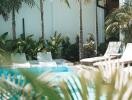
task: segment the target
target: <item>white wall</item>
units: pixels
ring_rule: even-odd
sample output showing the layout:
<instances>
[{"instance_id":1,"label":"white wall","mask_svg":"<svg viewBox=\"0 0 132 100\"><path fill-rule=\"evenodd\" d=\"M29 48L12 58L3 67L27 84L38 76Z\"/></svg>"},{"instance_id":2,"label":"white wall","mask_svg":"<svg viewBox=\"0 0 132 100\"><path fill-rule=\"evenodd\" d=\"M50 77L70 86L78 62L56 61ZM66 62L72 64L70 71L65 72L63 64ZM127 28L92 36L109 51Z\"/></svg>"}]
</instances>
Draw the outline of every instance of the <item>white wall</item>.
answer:
<instances>
[{"instance_id":1,"label":"white wall","mask_svg":"<svg viewBox=\"0 0 132 100\"><path fill-rule=\"evenodd\" d=\"M104 15L104 9L98 7L97 9L98 23L98 42L99 44L104 42L105 38L104 33L104 18L105 20Z\"/></svg>"},{"instance_id":2,"label":"white wall","mask_svg":"<svg viewBox=\"0 0 132 100\"><path fill-rule=\"evenodd\" d=\"M63 1L61 0L51 0L54 2L50 2L50 0L46 0L48 1L45 1L44 8L45 13L44 14L45 28L44 26L45 32L45 36L47 40L55 31L57 31L61 33L65 33L62 35L67 36L71 37L71 41L74 41L74 39L79 31L79 6L77 0L70 0L70 2L71 8L67 8L69 7L64 3L59 1ZM16 28L17 36L22 33L22 18L26 19L25 20L26 33L34 34L36 39L37 39L40 37L41 33L41 27L40 12L38 8L38 7L29 8L27 5L23 5L18 14L16 14ZM87 35L87 33L94 33L95 36L96 32L96 0L91 0L88 5L84 5L83 8L83 21L84 37L84 41L86 41ZM7 22L6 23L0 15L0 34L1 34L8 31L10 33L10 37L12 37L11 32L12 32L11 25L11 16ZM36 1L38 6L39 6L39 1ZM101 31L100 29L99 31ZM101 28L102 30L102 27Z\"/></svg>"}]
</instances>

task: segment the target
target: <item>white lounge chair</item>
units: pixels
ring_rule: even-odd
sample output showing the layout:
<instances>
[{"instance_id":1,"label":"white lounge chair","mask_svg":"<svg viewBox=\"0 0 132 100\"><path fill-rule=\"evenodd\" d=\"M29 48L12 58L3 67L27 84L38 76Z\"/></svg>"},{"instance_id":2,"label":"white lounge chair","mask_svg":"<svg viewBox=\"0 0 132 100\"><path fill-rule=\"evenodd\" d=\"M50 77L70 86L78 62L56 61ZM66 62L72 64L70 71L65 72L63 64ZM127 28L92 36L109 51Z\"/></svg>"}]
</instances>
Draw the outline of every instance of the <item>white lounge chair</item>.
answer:
<instances>
[{"instance_id":1,"label":"white lounge chair","mask_svg":"<svg viewBox=\"0 0 132 100\"><path fill-rule=\"evenodd\" d=\"M111 65L111 64L115 66L116 66L117 62L118 63L123 66L125 65L123 64L131 64L132 62L132 43L128 43L124 52L123 53L122 57L119 59L110 60L106 61L102 61L94 63L93 66L104 66Z\"/></svg>"},{"instance_id":2,"label":"white lounge chair","mask_svg":"<svg viewBox=\"0 0 132 100\"><path fill-rule=\"evenodd\" d=\"M57 65L55 61L53 61L52 57L51 52L38 52L37 54L37 58L40 66L49 67L56 67Z\"/></svg>"},{"instance_id":3,"label":"white lounge chair","mask_svg":"<svg viewBox=\"0 0 132 100\"><path fill-rule=\"evenodd\" d=\"M27 61L25 53L13 53L12 55L11 53L12 66L14 68L29 68L30 67L30 63Z\"/></svg>"},{"instance_id":4,"label":"white lounge chair","mask_svg":"<svg viewBox=\"0 0 132 100\"><path fill-rule=\"evenodd\" d=\"M99 70L102 74L102 76L103 80L107 83L110 83L111 85L111 82L116 81L114 82L115 88L115 90L122 91L123 88L126 87L127 87L124 94L122 94L122 98L124 98L121 100L128 100L128 98L131 94L132 90L132 82L131 80L132 76L131 72L132 74L132 68L131 66L123 68L122 66L119 66L119 63L117 67L116 67L112 65L100 66L99 65ZM116 92L113 96L114 100L116 97L119 98L119 94L117 93ZM114 74L114 78L113 76Z\"/></svg>"},{"instance_id":5,"label":"white lounge chair","mask_svg":"<svg viewBox=\"0 0 132 100\"><path fill-rule=\"evenodd\" d=\"M120 55L118 55L118 54L121 44L121 42L109 42L107 49L104 55L102 56L89 58L81 59L80 61L82 64L91 65L96 62L103 61L106 59L112 58L110 59L115 58Z\"/></svg>"}]
</instances>

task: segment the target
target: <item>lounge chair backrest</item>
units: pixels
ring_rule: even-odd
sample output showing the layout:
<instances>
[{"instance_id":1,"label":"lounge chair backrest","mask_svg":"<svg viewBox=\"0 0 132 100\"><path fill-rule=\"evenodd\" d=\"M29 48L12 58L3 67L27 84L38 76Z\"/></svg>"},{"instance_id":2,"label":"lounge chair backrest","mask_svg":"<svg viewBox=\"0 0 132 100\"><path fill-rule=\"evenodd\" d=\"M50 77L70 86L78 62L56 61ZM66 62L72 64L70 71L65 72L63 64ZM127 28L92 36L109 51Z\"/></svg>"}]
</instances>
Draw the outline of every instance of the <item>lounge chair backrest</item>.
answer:
<instances>
[{"instance_id":1,"label":"lounge chair backrest","mask_svg":"<svg viewBox=\"0 0 132 100\"><path fill-rule=\"evenodd\" d=\"M105 56L109 56L110 54L114 54L118 53L121 45L121 42L109 42L107 49L104 55Z\"/></svg>"},{"instance_id":2,"label":"lounge chair backrest","mask_svg":"<svg viewBox=\"0 0 132 100\"><path fill-rule=\"evenodd\" d=\"M26 63L27 61L25 53L12 53L11 55L11 59L13 63Z\"/></svg>"},{"instance_id":3,"label":"lounge chair backrest","mask_svg":"<svg viewBox=\"0 0 132 100\"><path fill-rule=\"evenodd\" d=\"M125 51L124 51L122 56L121 59L126 60L132 60L132 43L127 43Z\"/></svg>"},{"instance_id":4,"label":"lounge chair backrest","mask_svg":"<svg viewBox=\"0 0 132 100\"><path fill-rule=\"evenodd\" d=\"M51 52L38 52L37 54L37 58L39 62L48 62L52 61L52 57Z\"/></svg>"}]
</instances>

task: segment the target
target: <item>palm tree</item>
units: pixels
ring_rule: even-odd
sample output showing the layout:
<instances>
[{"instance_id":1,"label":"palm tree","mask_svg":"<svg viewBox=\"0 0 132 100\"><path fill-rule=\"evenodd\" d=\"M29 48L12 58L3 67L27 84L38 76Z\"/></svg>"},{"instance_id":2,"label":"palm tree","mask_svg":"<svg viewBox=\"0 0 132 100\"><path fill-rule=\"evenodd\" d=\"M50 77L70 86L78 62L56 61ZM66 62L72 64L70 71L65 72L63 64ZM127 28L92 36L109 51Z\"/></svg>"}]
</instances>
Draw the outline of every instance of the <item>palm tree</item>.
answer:
<instances>
[{"instance_id":1,"label":"palm tree","mask_svg":"<svg viewBox=\"0 0 132 100\"><path fill-rule=\"evenodd\" d=\"M80 11L80 32L79 45L79 58L82 59L83 57L83 26L82 13L82 0L79 1Z\"/></svg>"},{"instance_id":2,"label":"palm tree","mask_svg":"<svg viewBox=\"0 0 132 100\"><path fill-rule=\"evenodd\" d=\"M83 57L83 51L84 53L83 48L83 24L82 11L82 1L87 3L89 0L78 0L79 2L80 9L79 7L80 11L80 29L79 42L79 58L82 59Z\"/></svg>"},{"instance_id":3,"label":"palm tree","mask_svg":"<svg viewBox=\"0 0 132 100\"><path fill-rule=\"evenodd\" d=\"M42 34L42 38L44 41L44 20L43 15L44 17L44 12L43 7L44 9L43 4L43 0L40 0L40 6L41 18L41 24Z\"/></svg>"},{"instance_id":4,"label":"palm tree","mask_svg":"<svg viewBox=\"0 0 132 100\"><path fill-rule=\"evenodd\" d=\"M41 23L42 35L41 37L44 41L44 5L43 7L44 0L40 0L40 6L41 18ZM69 7L69 3L68 0L64 0L64 1Z\"/></svg>"},{"instance_id":5,"label":"palm tree","mask_svg":"<svg viewBox=\"0 0 132 100\"><path fill-rule=\"evenodd\" d=\"M2 15L5 21L6 19L7 21L9 14L9 10L7 8L7 4L6 6L7 2L6 0L1 0L0 3L0 15Z\"/></svg>"},{"instance_id":6,"label":"palm tree","mask_svg":"<svg viewBox=\"0 0 132 100\"><path fill-rule=\"evenodd\" d=\"M127 80L125 84L121 77L122 77L121 72L119 67L115 66L110 66L112 67L116 67L116 69L115 70L111 72L111 70L109 69L105 70L100 68L99 69L98 71L91 71L94 72L94 73L90 79L90 77L88 78L83 75L76 75L78 76L71 75L71 78L64 78L63 76L64 81L60 81L56 83L56 80L52 79L58 77L54 76L53 77L53 73L47 73L42 74L39 76L28 71L23 69L18 69L15 71L11 69L11 70L2 69L1 72L2 76L3 75L0 81L0 99L2 100L6 100L7 98L11 100L58 100L90 100L100 100L100 97L102 100L102 98L106 100L114 100L115 96L117 99L118 100L122 100L124 97L128 99L125 100L130 100L132 99L132 95L131 86L132 76L128 74L126 76L126 80ZM15 82L14 81L16 80L23 80L22 82L26 84L21 86L20 87L19 82ZM107 76L104 76L104 72L106 72L111 73L108 78ZM12 74L10 73L15 74L12 76L15 76L13 80L15 80L13 81L10 80L11 76L9 74ZM84 74L88 72L89 74L89 69L86 68L86 70L81 72L85 73ZM7 75L2 73L4 72L8 72L8 77ZM14 75L19 75L19 78L17 78L15 79L16 76ZM29 83L25 83L25 82L27 79ZM24 80L21 78L20 77L23 77L24 75ZM18 73L16 74L13 72L17 72ZM20 71L21 73L22 74L18 74ZM52 76L52 77L50 77L48 76ZM94 74L94 78L93 76Z\"/></svg>"},{"instance_id":7,"label":"palm tree","mask_svg":"<svg viewBox=\"0 0 132 100\"><path fill-rule=\"evenodd\" d=\"M105 23L105 28L106 36L109 37L111 36L112 33L115 37L116 34L119 34L120 29L124 34L125 32L125 42L132 42L131 40L132 34L132 3L127 3L125 4L111 13L111 14L107 16Z\"/></svg>"},{"instance_id":8,"label":"palm tree","mask_svg":"<svg viewBox=\"0 0 132 100\"><path fill-rule=\"evenodd\" d=\"M10 13L12 13L12 28L13 40L17 39L16 38L16 25L15 18L16 20L15 16L15 12L18 12L20 8L21 8L23 3L25 3L31 6L35 5L34 4L34 0L4 0L2 1L3 5L1 5L2 7L0 9L3 7L3 9L6 9L2 11L5 11L1 14L4 15L5 13L6 16L4 18L6 17L7 19L7 15Z\"/></svg>"}]
</instances>

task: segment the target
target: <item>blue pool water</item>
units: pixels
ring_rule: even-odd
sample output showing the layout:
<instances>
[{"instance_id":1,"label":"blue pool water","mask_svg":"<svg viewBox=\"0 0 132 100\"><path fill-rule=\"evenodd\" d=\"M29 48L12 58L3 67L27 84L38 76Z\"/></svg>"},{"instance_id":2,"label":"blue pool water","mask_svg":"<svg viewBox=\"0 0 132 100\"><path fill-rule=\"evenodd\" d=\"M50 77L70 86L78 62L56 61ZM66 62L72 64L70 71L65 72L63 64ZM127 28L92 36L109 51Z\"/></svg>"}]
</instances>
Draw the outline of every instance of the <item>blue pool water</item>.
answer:
<instances>
[{"instance_id":1,"label":"blue pool water","mask_svg":"<svg viewBox=\"0 0 132 100\"><path fill-rule=\"evenodd\" d=\"M45 72L52 72L65 74L63 73L67 72L65 73L70 72L70 74L73 70L70 68L66 66L61 66L57 67L37 67L27 68L23 68L30 72L39 75ZM5 77L6 76L5 78L7 78L7 77L10 73L11 77L11 81L14 81L14 76L17 76L15 80L16 85L18 83L18 79L20 75L21 77L21 74L19 70L20 69L14 69L8 68L4 69L6 68L0 68L0 79L3 73ZM74 98L74 100L82 100L81 96L80 96L79 92L75 86L73 90L72 88L70 89ZM89 95L89 100L94 100L95 98L95 89L93 87L91 88L88 87ZM22 79L19 84L21 85L19 86L23 86L25 84L22 84L26 81L23 79ZM101 95L100 100L106 100L105 97L106 96L102 96ZM69 79L69 81L73 84L75 84L72 79Z\"/></svg>"},{"instance_id":2,"label":"blue pool water","mask_svg":"<svg viewBox=\"0 0 132 100\"><path fill-rule=\"evenodd\" d=\"M20 71L18 70L23 69L24 69L29 72L33 73L38 74L38 75L43 73L44 72L68 72L72 70L72 69L67 67L61 66L57 67L39 67L25 68L12 69L10 68L0 68L0 76L3 74L8 75L9 74L13 75L16 74L20 74Z\"/></svg>"},{"instance_id":3,"label":"blue pool water","mask_svg":"<svg viewBox=\"0 0 132 100\"><path fill-rule=\"evenodd\" d=\"M69 72L73 69L68 68L70 67L64 66L61 66L57 67L39 67L25 68L12 69L10 68L0 68L0 78L1 80L3 74L5 78L5 79L9 79L8 78L10 74L10 81L14 82L12 81L14 81L17 85L19 80L20 82L19 81L20 86L23 86L24 84L25 79L23 77L20 71L20 69L23 69L38 76L42 74L42 73L49 72L61 73L64 72L62 73L67 72Z\"/></svg>"}]
</instances>

